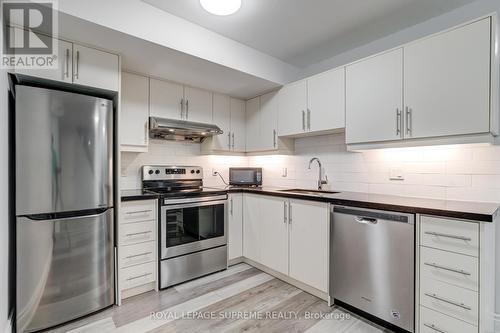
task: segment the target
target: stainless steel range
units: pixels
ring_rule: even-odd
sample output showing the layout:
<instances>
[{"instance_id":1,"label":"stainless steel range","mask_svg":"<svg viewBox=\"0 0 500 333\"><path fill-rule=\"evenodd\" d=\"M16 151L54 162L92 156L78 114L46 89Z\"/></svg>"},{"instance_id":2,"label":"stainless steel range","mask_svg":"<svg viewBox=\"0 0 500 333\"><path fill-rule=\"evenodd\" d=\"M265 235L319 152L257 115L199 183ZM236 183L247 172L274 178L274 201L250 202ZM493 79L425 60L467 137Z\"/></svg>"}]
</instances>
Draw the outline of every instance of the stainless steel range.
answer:
<instances>
[{"instance_id":1,"label":"stainless steel range","mask_svg":"<svg viewBox=\"0 0 500 333\"><path fill-rule=\"evenodd\" d=\"M227 268L227 191L203 187L203 171L201 167L191 166L143 166L143 189L160 195L160 221L159 225L160 243L159 255L160 259L160 285L161 289Z\"/></svg>"}]
</instances>

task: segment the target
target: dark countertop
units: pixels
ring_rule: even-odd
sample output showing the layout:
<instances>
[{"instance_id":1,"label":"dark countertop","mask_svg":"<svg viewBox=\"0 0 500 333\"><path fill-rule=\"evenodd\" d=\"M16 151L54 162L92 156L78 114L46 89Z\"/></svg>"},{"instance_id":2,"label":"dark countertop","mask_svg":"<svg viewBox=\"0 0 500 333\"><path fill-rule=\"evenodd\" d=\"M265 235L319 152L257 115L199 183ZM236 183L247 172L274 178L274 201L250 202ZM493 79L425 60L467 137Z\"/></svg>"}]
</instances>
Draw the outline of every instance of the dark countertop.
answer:
<instances>
[{"instance_id":1,"label":"dark countertop","mask_svg":"<svg viewBox=\"0 0 500 333\"><path fill-rule=\"evenodd\" d=\"M405 213L424 214L453 218L472 220L484 222L493 222L499 210L500 204L462 201L454 201L434 199L417 198L377 194L371 194L358 192L322 193L309 194L293 192L284 192L277 188L268 187L256 188L234 187L220 187L216 189L228 191L230 193L250 193L324 202L340 205L371 209L375 209L393 211ZM122 201L127 201L153 199L158 198L156 194L145 192L138 190L122 190L121 195Z\"/></svg>"},{"instance_id":2,"label":"dark countertop","mask_svg":"<svg viewBox=\"0 0 500 333\"><path fill-rule=\"evenodd\" d=\"M261 194L333 203L331 204L342 205L363 208L385 210L407 213L422 214L487 222L493 222L499 210L500 204L462 201L455 201L432 199L418 198L355 192L343 192L332 194L325 193L315 194L309 194L289 192L284 192L279 189L266 187L260 188L241 188L229 187L227 192L263 193Z\"/></svg>"},{"instance_id":3,"label":"dark countertop","mask_svg":"<svg viewBox=\"0 0 500 333\"><path fill-rule=\"evenodd\" d=\"M157 199L159 195L152 193L143 191L142 189L132 189L130 190L122 190L121 193L121 202L132 201L142 200Z\"/></svg>"}]
</instances>

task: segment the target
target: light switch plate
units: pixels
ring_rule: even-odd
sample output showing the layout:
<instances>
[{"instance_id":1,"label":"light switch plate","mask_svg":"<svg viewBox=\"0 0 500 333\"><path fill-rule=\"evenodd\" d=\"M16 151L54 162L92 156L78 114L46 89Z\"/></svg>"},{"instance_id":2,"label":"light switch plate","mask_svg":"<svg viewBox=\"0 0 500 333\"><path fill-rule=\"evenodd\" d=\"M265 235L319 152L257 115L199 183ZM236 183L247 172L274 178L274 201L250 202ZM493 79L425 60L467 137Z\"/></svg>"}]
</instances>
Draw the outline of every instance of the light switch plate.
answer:
<instances>
[{"instance_id":1,"label":"light switch plate","mask_svg":"<svg viewBox=\"0 0 500 333\"><path fill-rule=\"evenodd\" d=\"M389 179L392 180L404 180L404 176L403 169L398 167L394 167L396 168L390 168L390 172Z\"/></svg>"}]
</instances>

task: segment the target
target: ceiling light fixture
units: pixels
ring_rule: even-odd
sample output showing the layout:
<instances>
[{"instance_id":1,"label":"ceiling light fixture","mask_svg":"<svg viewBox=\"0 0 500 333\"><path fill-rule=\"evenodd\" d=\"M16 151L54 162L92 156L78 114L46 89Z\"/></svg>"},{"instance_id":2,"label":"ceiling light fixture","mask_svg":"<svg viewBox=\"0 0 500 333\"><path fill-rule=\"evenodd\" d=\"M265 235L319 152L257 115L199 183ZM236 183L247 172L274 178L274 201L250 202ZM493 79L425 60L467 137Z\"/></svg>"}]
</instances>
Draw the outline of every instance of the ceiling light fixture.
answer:
<instances>
[{"instance_id":1,"label":"ceiling light fixture","mask_svg":"<svg viewBox=\"0 0 500 333\"><path fill-rule=\"evenodd\" d=\"M203 8L210 13L215 15L224 16L233 14L238 11L241 7L241 0L200 0L200 3Z\"/></svg>"}]
</instances>

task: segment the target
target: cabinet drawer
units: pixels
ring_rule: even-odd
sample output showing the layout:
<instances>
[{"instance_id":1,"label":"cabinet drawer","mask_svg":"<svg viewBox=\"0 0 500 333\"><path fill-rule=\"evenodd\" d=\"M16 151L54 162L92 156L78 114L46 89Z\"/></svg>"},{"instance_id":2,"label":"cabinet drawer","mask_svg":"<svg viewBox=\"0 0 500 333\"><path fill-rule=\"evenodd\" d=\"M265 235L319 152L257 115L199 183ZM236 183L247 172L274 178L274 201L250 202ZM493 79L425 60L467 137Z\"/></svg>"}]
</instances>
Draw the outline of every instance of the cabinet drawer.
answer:
<instances>
[{"instance_id":1,"label":"cabinet drawer","mask_svg":"<svg viewBox=\"0 0 500 333\"><path fill-rule=\"evenodd\" d=\"M479 226L477 223L452 220L426 216L421 216L421 231L420 233L421 245L464 254L477 257L479 252Z\"/></svg>"},{"instance_id":2,"label":"cabinet drawer","mask_svg":"<svg viewBox=\"0 0 500 333\"><path fill-rule=\"evenodd\" d=\"M134 265L136 265L153 261L156 261L156 242L152 242L142 243L133 245L123 246L119 248L119 254L121 266L122 268Z\"/></svg>"},{"instance_id":3,"label":"cabinet drawer","mask_svg":"<svg viewBox=\"0 0 500 333\"><path fill-rule=\"evenodd\" d=\"M457 319L455 319L437 312L424 307L420 307L420 333L438 333L442 332L451 333L455 332L468 333L478 333L478 328L474 326Z\"/></svg>"},{"instance_id":4,"label":"cabinet drawer","mask_svg":"<svg viewBox=\"0 0 500 333\"><path fill-rule=\"evenodd\" d=\"M478 260L477 258L445 251L424 247L420 247L420 268L421 276L435 279L464 288L470 289L477 292L479 284L478 281Z\"/></svg>"},{"instance_id":5,"label":"cabinet drawer","mask_svg":"<svg viewBox=\"0 0 500 333\"><path fill-rule=\"evenodd\" d=\"M154 262L144 264L121 269L119 270L120 278L120 289L123 290L129 289L135 287L152 282L156 281L156 269L158 263Z\"/></svg>"},{"instance_id":6,"label":"cabinet drawer","mask_svg":"<svg viewBox=\"0 0 500 333\"><path fill-rule=\"evenodd\" d=\"M123 203L121 209L121 213L120 224L132 223L135 222L156 220L156 200L149 200L145 201L135 201Z\"/></svg>"},{"instance_id":7,"label":"cabinet drawer","mask_svg":"<svg viewBox=\"0 0 500 333\"><path fill-rule=\"evenodd\" d=\"M436 311L438 311L454 318L460 319L476 326L478 325L478 293L470 290L450 285L440 281L424 277L421 279L420 292L420 304Z\"/></svg>"},{"instance_id":8,"label":"cabinet drawer","mask_svg":"<svg viewBox=\"0 0 500 333\"><path fill-rule=\"evenodd\" d=\"M142 222L130 223L124 224L120 226L120 246L127 245L135 244L155 240L157 234L155 221L149 221L147 222Z\"/></svg>"}]
</instances>

